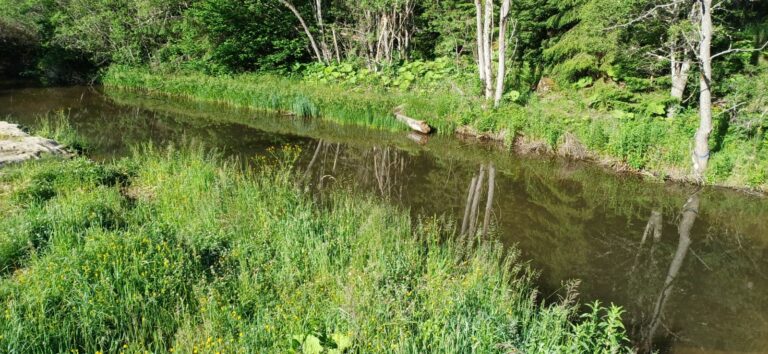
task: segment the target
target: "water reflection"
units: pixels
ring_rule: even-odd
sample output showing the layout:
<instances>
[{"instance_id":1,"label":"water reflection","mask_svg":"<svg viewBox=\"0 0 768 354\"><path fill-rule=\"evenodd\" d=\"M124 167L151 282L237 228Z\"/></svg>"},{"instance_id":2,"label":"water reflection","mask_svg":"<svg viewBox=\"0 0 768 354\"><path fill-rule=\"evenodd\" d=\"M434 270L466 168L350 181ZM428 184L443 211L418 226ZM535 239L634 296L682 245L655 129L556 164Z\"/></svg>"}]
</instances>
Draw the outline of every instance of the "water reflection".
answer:
<instances>
[{"instance_id":1,"label":"water reflection","mask_svg":"<svg viewBox=\"0 0 768 354\"><path fill-rule=\"evenodd\" d=\"M685 351L760 352L768 347L768 244L768 200L708 188L692 195L688 187L671 184L649 184L633 178L622 178L594 166L549 159L513 156L506 152L438 136L416 141L406 133L392 133L329 124L316 120L293 119L188 102L113 93L107 98L89 89L66 88L11 91L0 91L0 115L34 123L34 115L50 109L69 109L73 125L94 145L93 156L106 158L127 154L127 145L149 141L162 144L194 138L229 154L247 158L283 144L300 145L304 151L298 165L306 184L319 190L358 188L409 209L415 215L445 215L456 221L458 233L480 237L492 232L508 245L515 245L541 274L538 284L543 295L556 298L566 279L581 279L581 300L620 304L626 309L625 322L639 349L653 348L665 352ZM706 208L700 210L700 202L706 200Z\"/></svg>"},{"instance_id":2,"label":"water reflection","mask_svg":"<svg viewBox=\"0 0 768 354\"><path fill-rule=\"evenodd\" d=\"M355 185L411 209L416 214L440 214L452 216L457 223L457 234L471 247L477 238L495 231L506 244L516 244L542 273L540 286L543 293L551 297L562 292L563 280L581 279L582 301L597 299L625 306L627 325L639 352L659 351L663 352L708 350L735 351L754 350L767 344L763 337L744 334L768 330L764 315L768 308L767 299L755 298L755 291L730 293L735 283L730 274L757 279L749 283L766 290L768 263L758 255L768 252L768 240L739 248L731 243L746 237L754 242L766 231L761 222L742 224L721 216L736 210L729 204L712 206L702 221L701 202L708 192L700 190L688 195L684 194L686 187L636 185L638 190L631 190L632 183L607 184L579 167L549 163L540 168L515 166L491 158L482 163L448 158L438 159L420 152L409 152L384 145L358 146L313 143L309 145L302 166L311 167L313 179L318 186L325 175L325 188ZM752 330L737 327L740 320L751 324ZM732 312L743 314L739 318L729 317ZM720 269L714 267L715 263L727 263Z\"/></svg>"},{"instance_id":3,"label":"water reflection","mask_svg":"<svg viewBox=\"0 0 768 354\"><path fill-rule=\"evenodd\" d=\"M481 197L486 171L486 164L481 164L479 168L478 174L473 176L469 185L460 232L460 235L466 238L476 235L480 215L479 210ZM492 212L495 184L496 169L492 163L489 163L487 169L488 171L486 201L482 229L482 235L487 236L489 229Z\"/></svg>"},{"instance_id":4,"label":"water reflection","mask_svg":"<svg viewBox=\"0 0 768 354\"><path fill-rule=\"evenodd\" d=\"M676 249L668 270L661 290L651 312L650 321L642 326L640 333L639 348L642 352L652 352L654 348L653 342L661 325L669 335L675 335L667 326L663 326L664 314L665 308L675 286L675 283L692 242L691 237L691 230L699 213L700 203L699 190L691 195L682 208L680 222L678 228L679 237ZM640 244L641 250L649 234L653 234L653 241L654 245L661 238L662 230L662 216L658 211L653 211ZM650 249L650 257L653 258L653 243Z\"/></svg>"},{"instance_id":5,"label":"water reflection","mask_svg":"<svg viewBox=\"0 0 768 354\"><path fill-rule=\"evenodd\" d=\"M321 139L316 143L309 161L303 169L304 182L316 190L322 190L329 185L327 181L335 181L341 177L345 182L351 180L358 186L362 185L374 190L378 196L388 200L403 201L403 189L406 184L404 179L409 160L402 151L389 146L374 146L368 149L347 153L347 147L339 143L330 143Z\"/></svg>"}]
</instances>

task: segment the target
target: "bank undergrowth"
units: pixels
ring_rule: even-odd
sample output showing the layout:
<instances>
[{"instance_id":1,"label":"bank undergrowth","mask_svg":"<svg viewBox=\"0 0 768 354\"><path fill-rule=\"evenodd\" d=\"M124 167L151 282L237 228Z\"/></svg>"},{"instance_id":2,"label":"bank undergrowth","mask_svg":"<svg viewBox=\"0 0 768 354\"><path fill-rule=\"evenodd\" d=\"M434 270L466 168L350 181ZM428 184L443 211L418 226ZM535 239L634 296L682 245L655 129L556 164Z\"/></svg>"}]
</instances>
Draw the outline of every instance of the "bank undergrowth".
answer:
<instances>
[{"instance_id":1,"label":"bank undergrowth","mask_svg":"<svg viewBox=\"0 0 768 354\"><path fill-rule=\"evenodd\" d=\"M413 222L406 213L372 200L336 192L328 205L317 205L297 188L291 167L297 151L290 148L269 158L257 158L254 171L196 148L158 150L149 146L118 162L104 165L81 158L66 160L46 159L4 169L0 180L0 305L0 349L9 352L157 352L343 352L508 352L515 349L525 352L623 351L626 344L618 308L594 307L579 317L572 297L542 306L532 285L532 274L514 252L505 252L497 242L485 241L470 249L453 240L450 224L434 218Z\"/></svg>"},{"instance_id":2,"label":"bank undergrowth","mask_svg":"<svg viewBox=\"0 0 768 354\"><path fill-rule=\"evenodd\" d=\"M452 89L425 91L407 91L321 82L261 74L245 74L233 76L212 76L201 74L178 74L156 73L146 69L112 66L102 78L107 86L189 98L255 109L286 112L305 117L322 117L336 122L357 124L394 130L407 129L392 117L393 107L403 106L407 115L426 121L437 129L439 134L453 134L461 127L470 127L476 134L502 137L509 146L515 145L523 149L572 155L607 162L622 170L646 171L660 179L688 180L691 174L690 152L692 139L698 123L695 110L678 108L675 118L666 118L668 109L676 106L661 92L656 90L648 83L620 86L612 83L596 82L590 87L579 90L557 90L541 95L531 94L518 103L509 102L496 109L484 109L485 102ZM768 190L768 156L765 152L766 143L760 139L741 139L733 131L725 111L717 114L710 144L713 148L707 182L711 184L760 190Z\"/></svg>"},{"instance_id":3,"label":"bank undergrowth","mask_svg":"<svg viewBox=\"0 0 768 354\"><path fill-rule=\"evenodd\" d=\"M394 109L400 106L405 107L407 113L420 117L428 117L431 124L440 131L451 132L455 129L457 114L467 108L461 108L468 103L450 96L429 98L425 96L406 93L385 93L374 89L358 90L350 90L344 87L302 81L298 79L264 74L242 74L234 76L213 76L197 73L190 73L182 75L155 73L144 69L116 66L110 69L103 78L104 84L108 86L142 90L154 93L183 97L210 102L220 102L235 106L260 110L281 112L305 118L312 117L322 117L341 124L356 124L392 130L406 130L407 126L392 119Z\"/></svg>"}]
</instances>

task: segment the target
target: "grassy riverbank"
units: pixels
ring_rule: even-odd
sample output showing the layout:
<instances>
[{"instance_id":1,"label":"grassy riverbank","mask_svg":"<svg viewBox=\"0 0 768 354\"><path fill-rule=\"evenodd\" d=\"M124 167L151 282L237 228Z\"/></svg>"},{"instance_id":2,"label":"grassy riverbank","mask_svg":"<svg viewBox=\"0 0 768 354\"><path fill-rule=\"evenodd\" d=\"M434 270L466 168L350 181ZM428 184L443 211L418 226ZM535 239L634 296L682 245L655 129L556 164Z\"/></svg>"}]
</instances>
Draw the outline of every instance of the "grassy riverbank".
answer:
<instances>
[{"instance_id":1,"label":"grassy riverbank","mask_svg":"<svg viewBox=\"0 0 768 354\"><path fill-rule=\"evenodd\" d=\"M459 127L466 126L482 134L497 134L505 137L506 143L527 151L544 151L593 159L613 165L620 170L646 171L660 179L687 180L690 174L690 146L698 120L695 110L681 110L673 119L666 118L666 110L671 104L661 92L644 88L645 92L634 92L631 87L601 82L580 90L557 90L541 95L534 94L519 103L508 103L497 109L482 110L484 102L453 89L434 92L387 90L365 86L355 87L259 74L246 74L234 76L211 76L200 74L159 74L143 69L114 66L104 74L104 83L108 86L183 97L255 109L288 112L301 116L319 116L339 123L358 124L394 130L407 128L394 120L391 113L394 107L403 106L408 115L425 120L442 134L454 134ZM740 138L732 132L725 114L719 114L711 141L713 149L707 182L711 184L768 191L768 155L765 150L768 143L761 140Z\"/></svg>"},{"instance_id":2,"label":"grassy riverbank","mask_svg":"<svg viewBox=\"0 0 768 354\"><path fill-rule=\"evenodd\" d=\"M411 221L407 213L368 199L337 193L328 205L317 205L296 187L291 165L296 149L275 153L275 157L257 160L253 172L196 148L161 151L146 147L131 157L105 166L80 157L70 160L45 159L3 169L0 180L0 305L0 349L11 352L108 352L149 350L155 352L216 352L249 351L318 353L320 349L356 352L507 352L511 350L556 352L611 351L625 344L617 309L597 309L577 318L573 298L542 306L531 283L531 274L514 253L504 253L498 243L488 240L470 249L452 239L449 225L438 219Z\"/></svg>"}]
</instances>

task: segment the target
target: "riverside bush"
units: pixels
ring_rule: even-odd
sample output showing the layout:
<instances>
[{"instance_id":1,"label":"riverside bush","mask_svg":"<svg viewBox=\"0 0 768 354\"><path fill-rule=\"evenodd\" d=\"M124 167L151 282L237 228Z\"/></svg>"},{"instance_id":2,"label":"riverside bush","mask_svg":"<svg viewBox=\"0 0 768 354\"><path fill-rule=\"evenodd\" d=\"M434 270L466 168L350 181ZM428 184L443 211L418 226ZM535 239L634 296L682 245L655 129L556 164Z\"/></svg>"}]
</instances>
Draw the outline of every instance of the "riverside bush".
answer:
<instances>
[{"instance_id":1,"label":"riverside bush","mask_svg":"<svg viewBox=\"0 0 768 354\"><path fill-rule=\"evenodd\" d=\"M0 179L11 190L0 194L0 204L7 215L0 222L0 264L14 264L0 272L0 348L9 352L190 352L245 351L286 352L512 352L620 352L628 350L619 308L594 305L581 318L570 296L561 302L541 304L533 288L531 271L520 261L518 251L504 251L500 244L490 239L469 250L454 242L451 224L439 218L411 220L408 213L363 197L335 192L327 205L317 205L296 186L291 167L298 151L291 147L269 158L256 158L252 171L196 147L157 149L145 146L129 158L104 166L79 158L65 161L46 159L11 167ZM45 198L13 197L28 194L39 179L51 179ZM37 242L26 242L39 230L47 236ZM111 178L116 174L129 177L122 179Z\"/></svg>"}]
</instances>

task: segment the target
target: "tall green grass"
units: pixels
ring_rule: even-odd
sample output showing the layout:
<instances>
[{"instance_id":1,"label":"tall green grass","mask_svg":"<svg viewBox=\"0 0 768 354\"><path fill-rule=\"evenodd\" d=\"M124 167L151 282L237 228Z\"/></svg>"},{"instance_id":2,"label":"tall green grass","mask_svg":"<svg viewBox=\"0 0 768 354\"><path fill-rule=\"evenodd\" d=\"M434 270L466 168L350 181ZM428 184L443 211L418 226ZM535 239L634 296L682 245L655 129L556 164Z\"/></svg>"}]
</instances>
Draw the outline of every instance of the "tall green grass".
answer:
<instances>
[{"instance_id":1,"label":"tall green grass","mask_svg":"<svg viewBox=\"0 0 768 354\"><path fill-rule=\"evenodd\" d=\"M351 90L346 88L302 81L303 80L263 74L243 74L235 76L214 76L192 73L182 75L154 73L144 69L119 66L113 66L104 74L103 81L107 86L141 90L154 93L184 97L211 102L218 102L260 110L276 111L293 114L302 117L322 117L338 123L363 125L392 130L407 130L406 126L394 119L393 111L396 107L404 105L408 114L427 120L440 131L453 132L458 116L453 108L463 104L462 100L452 97L431 97L406 93L384 93L373 90Z\"/></svg>"},{"instance_id":2,"label":"tall green grass","mask_svg":"<svg viewBox=\"0 0 768 354\"><path fill-rule=\"evenodd\" d=\"M319 206L297 188L291 165L299 152L291 147L268 158L258 158L252 170L194 147L160 150L147 146L126 159L104 166L79 157L71 160L44 159L9 168L0 177L0 209L4 214L0 224L0 351L21 353L80 352L294 352L312 353L327 352L622 352L628 350L618 307L604 308L595 304L581 316L572 296L542 305L532 284L533 275L514 250L505 252L499 243L487 240L470 250L453 240L452 224L438 218L411 220L408 213L360 196L335 192L328 205Z\"/></svg>"},{"instance_id":3,"label":"tall green grass","mask_svg":"<svg viewBox=\"0 0 768 354\"><path fill-rule=\"evenodd\" d=\"M79 153L85 151L87 147L86 143L71 124L68 111L59 110L57 111L52 111L37 117L36 121L35 134L55 141L60 144L64 145L68 149Z\"/></svg>"}]
</instances>

